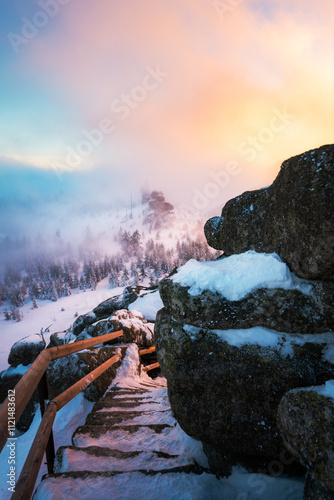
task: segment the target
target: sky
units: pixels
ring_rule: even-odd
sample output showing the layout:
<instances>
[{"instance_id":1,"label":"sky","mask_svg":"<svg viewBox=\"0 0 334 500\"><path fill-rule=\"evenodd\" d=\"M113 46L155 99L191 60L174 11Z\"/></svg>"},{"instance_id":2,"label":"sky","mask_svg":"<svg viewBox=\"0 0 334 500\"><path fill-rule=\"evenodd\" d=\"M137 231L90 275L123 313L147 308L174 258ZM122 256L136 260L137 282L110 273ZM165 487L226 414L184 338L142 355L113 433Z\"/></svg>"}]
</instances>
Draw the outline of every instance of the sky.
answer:
<instances>
[{"instance_id":1,"label":"sky","mask_svg":"<svg viewBox=\"0 0 334 500\"><path fill-rule=\"evenodd\" d=\"M163 190L170 201L213 215L218 215L227 200L246 191L272 184L284 159L332 142L334 114L334 34L332 26L334 7L332 0L270 0L107 0L2 0L0 20L0 209L32 203L63 203L65 199L105 200L128 199L143 186ZM10 223L10 211L6 210L6 232Z\"/></svg>"}]
</instances>

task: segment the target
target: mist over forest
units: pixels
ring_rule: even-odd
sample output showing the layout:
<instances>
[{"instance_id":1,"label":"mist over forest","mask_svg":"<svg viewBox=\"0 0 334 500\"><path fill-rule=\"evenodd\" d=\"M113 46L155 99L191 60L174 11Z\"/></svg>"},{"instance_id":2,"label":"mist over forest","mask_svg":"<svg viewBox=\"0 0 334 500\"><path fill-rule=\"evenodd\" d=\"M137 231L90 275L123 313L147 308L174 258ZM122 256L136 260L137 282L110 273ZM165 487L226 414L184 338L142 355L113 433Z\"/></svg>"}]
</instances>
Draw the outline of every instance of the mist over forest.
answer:
<instances>
[{"instance_id":1,"label":"mist over forest","mask_svg":"<svg viewBox=\"0 0 334 500\"><path fill-rule=\"evenodd\" d=\"M203 234L203 218L200 214L174 206L165 199L165 195L159 191L150 191L143 187L141 191L117 190L117 196L113 194L114 190L108 183L102 186L92 180L89 190L87 182L82 182L75 186L75 194L71 189L72 175L50 189L50 173L40 172L30 176L26 173L19 178L10 171L1 189L0 210L2 223L0 233L0 302L4 308L2 312L7 320L21 321L23 317L20 308L29 300L33 308L38 308L38 301L43 300L57 301L60 297L95 289L99 282L108 277L110 289L122 286L156 286L160 279L191 258L202 260L213 258L216 254L209 249Z\"/></svg>"}]
</instances>

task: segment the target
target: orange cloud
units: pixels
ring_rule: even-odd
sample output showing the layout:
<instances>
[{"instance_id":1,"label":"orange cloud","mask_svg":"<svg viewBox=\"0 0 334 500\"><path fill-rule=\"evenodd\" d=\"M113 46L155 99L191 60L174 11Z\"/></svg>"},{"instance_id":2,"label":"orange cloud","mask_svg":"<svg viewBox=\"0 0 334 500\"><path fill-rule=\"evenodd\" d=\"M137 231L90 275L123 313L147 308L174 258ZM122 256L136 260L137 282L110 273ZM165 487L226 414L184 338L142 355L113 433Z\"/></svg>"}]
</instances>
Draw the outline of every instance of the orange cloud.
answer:
<instances>
[{"instance_id":1,"label":"orange cloud","mask_svg":"<svg viewBox=\"0 0 334 500\"><path fill-rule=\"evenodd\" d=\"M144 0L140 2L97 0L93 2L70 2L61 12L58 29L39 37L31 43L28 64L30 71L39 72L54 85L61 87L71 98L71 104L78 109L82 119L78 127L95 127L103 117L116 118L110 108L114 101L141 84L149 67L159 66L170 75L134 109L124 121L118 121L116 133L106 140L103 151L111 162L114 149L122 145L141 153L143 173L169 182L171 172L186 177L195 173L204 176L207 169L235 158L243 165L245 178L255 185L275 177L281 161L290 156L332 140L334 105L332 97L334 74L332 59L334 40L331 23L334 7L329 0L317 4L310 0L299 0L291 5L282 0L273 1L270 6L260 1L244 1L220 19L211 1L189 0ZM157 166L162 157L170 166L157 173ZM279 113L283 116L280 123L275 118Z\"/></svg>"}]
</instances>

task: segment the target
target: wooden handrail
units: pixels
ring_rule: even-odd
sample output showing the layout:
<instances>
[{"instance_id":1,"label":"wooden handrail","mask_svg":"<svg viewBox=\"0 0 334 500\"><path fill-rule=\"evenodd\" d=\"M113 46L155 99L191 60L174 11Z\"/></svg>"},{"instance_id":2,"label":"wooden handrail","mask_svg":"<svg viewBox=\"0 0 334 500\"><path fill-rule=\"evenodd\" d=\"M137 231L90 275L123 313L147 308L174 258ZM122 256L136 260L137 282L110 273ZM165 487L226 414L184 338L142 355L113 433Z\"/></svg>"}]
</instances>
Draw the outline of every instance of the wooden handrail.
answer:
<instances>
[{"instance_id":1,"label":"wooden handrail","mask_svg":"<svg viewBox=\"0 0 334 500\"><path fill-rule=\"evenodd\" d=\"M117 354L102 364L51 401L49 402L34 440L15 488L15 492L10 499L13 500L30 499L34 489L35 484L54 421L56 413L85 388L89 385L106 370L121 358L121 354Z\"/></svg>"},{"instance_id":2,"label":"wooden handrail","mask_svg":"<svg viewBox=\"0 0 334 500\"><path fill-rule=\"evenodd\" d=\"M45 349L39 355L14 388L15 398L15 421L18 421L30 399L36 389L38 384L51 361L82 350L116 338L123 335L123 331L119 331L73 343ZM0 408L0 452L2 451L9 437L8 428L8 421L9 401L7 397Z\"/></svg>"},{"instance_id":3,"label":"wooden handrail","mask_svg":"<svg viewBox=\"0 0 334 500\"><path fill-rule=\"evenodd\" d=\"M143 367L142 370L146 372L154 369L160 367L159 362L156 362L156 363L149 365Z\"/></svg>"},{"instance_id":4,"label":"wooden handrail","mask_svg":"<svg viewBox=\"0 0 334 500\"><path fill-rule=\"evenodd\" d=\"M140 356L148 354L156 351L156 350L155 346L151 346L153 347L148 347L150 348L140 350L139 353Z\"/></svg>"}]
</instances>

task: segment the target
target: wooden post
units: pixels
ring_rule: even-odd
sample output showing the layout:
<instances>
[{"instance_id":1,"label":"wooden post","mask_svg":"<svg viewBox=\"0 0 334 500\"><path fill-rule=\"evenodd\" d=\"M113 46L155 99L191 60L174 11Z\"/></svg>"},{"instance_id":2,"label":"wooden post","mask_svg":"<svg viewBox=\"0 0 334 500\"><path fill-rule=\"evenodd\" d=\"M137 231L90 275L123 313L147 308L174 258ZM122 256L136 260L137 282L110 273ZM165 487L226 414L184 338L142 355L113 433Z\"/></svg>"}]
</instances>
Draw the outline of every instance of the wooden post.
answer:
<instances>
[{"instance_id":1,"label":"wooden post","mask_svg":"<svg viewBox=\"0 0 334 500\"><path fill-rule=\"evenodd\" d=\"M86 387L91 383L107 369L121 358L121 354L117 354L105 362L97 368L88 374L75 384L55 398L47 405L42 421L37 432L21 473L15 488L15 493L12 495L11 500L29 500L33 492L35 484L47 444L52 430L52 426L57 412Z\"/></svg>"},{"instance_id":2,"label":"wooden post","mask_svg":"<svg viewBox=\"0 0 334 500\"><path fill-rule=\"evenodd\" d=\"M48 399L49 399L46 372L45 372L42 377L39 383L38 388L40 403L41 416L43 418ZM51 475L54 471L55 451L53 433L51 427L49 438L45 452L46 452L47 466L49 475L50 473Z\"/></svg>"},{"instance_id":3,"label":"wooden post","mask_svg":"<svg viewBox=\"0 0 334 500\"><path fill-rule=\"evenodd\" d=\"M46 369L51 359L49 351L47 349L42 351L28 370L15 387L15 420L18 421L36 388L38 383ZM8 433L8 397L0 407L0 451L3 449L9 436Z\"/></svg>"},{"instance_id":4,"label":"wooden post","mask_svg":"<svg viewBox=\"0 0 334 500\"><path fill-rule=\"evenodd\" d=\"M26 460L15 488L15 494L14 492L10 500L15 500L30 499L34 490L35 484L41 464L55 417L57 412L57 408L56 404L50 403L47 407L40 425Z\"/></svg>"}]
</instances>

